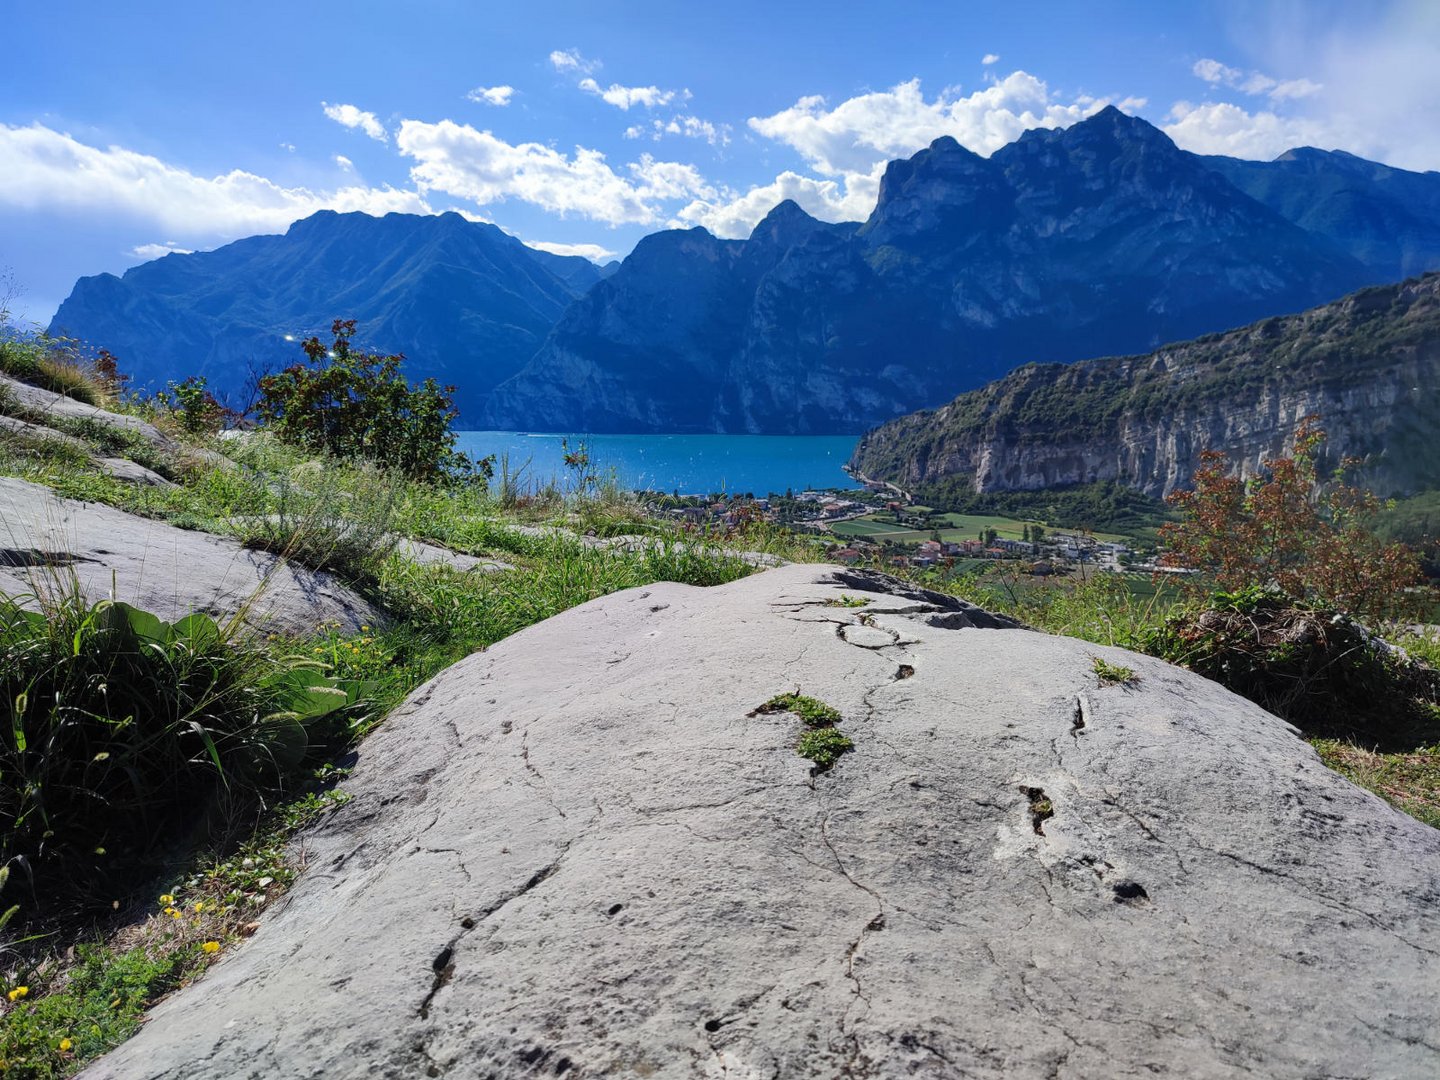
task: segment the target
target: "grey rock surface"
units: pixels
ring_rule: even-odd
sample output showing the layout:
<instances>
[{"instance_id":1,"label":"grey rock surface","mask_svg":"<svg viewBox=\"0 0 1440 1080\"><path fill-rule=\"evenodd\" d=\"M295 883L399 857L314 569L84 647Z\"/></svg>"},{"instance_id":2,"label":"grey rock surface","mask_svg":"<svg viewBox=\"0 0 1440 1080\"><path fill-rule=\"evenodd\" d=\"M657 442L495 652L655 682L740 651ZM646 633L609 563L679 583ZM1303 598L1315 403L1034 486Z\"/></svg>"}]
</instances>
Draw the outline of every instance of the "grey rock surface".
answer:
<instances>
[{"instance_id":1,"label":"grey rock surface","mask_svg":"<svg viewBox=\"0 0 1440 1080\"><path fill-rule=\"evenodd\" d=\"M246 623L259 630L294 635L312 634L322 622L335 622L347 633L386 621L381 613L330 575L283 563L271 554L245 549L232 539L179 528L97 504L62 498L46 487L11 478L0 478L0 592L16 595L65 586L71 573L91 602L110 596L113 582L118 598L171 620L199 610L224 619L244 610Z\"/></svg>"},{"instance_id":2,"label":"grey rock surface","mask_svg":"<svg viewBox=\"0 0 1440 1080\"><path fill-rule=\"evenodd\" d=\"M1412 1077L1440 1075L1440 835L1330 772L1288 725L1204 679L1150 658L1021 629L884 578L796 564L707 591L669 583L610 595L525 630L451 668L420 689L362 748L346 805L302 840L308 870L252 937L201 980L159 1006L140 1034L88 1070L89 1078L280 1077ZM835 706L855 749L819 775L795 751L803 724L791 714L755 712L774 695L798 690ZM1093 657L1133 668L1132 685L1099 687Z\"/></svg>"},{"instance_id":3,"label":"grey rock surface","mask_svg":"<svg viewBox=\"0 0 1440 1080\"><path fill-rule=\"evenodd\" d=\"M397 544L398 553L415 562L424 565L438 565L462 572L475 571L485 573L514 569L511 565L497 560L480 558L440 546L402 537Z\"/></svg>"},{"instance_id":4,"label":"grey rock surface","mask_svg":"<svg viewBox=\"0 0 1440 1080\"><path fill-rule=\"evenodd\" d=\"M62 445L79 452L89 454L91 450L90 446L81 439L38 424L31 423L15 417L0 415L0 432L6 435L34 441L41 440Z\"/></svg>"},{"instance_id":5,"label":"grey rock surface","mask_svg":"<svg viewBox=\"0 0 1440 1080\"><path fill-rule=\"evenodd\" d=\"M96 464L111 476L118 480L143 486L174 487L173 483L152 470L128 459L112 457L96 458Z\"/></svg>"},{"instance_id":6,"label":"grey rock surface","mask_svg":"<svg viewBox=\"0 0 1440 1080\"><path fill-rule=\"evenodd\" d=\"M112 412L0 374L0 384L8 387L19 404L30 412L64 419L87 420L112 429L138 435L159 449L173 451L179 449L179 444L150 423L138 417Z\"/></svg>"}]
</instances>

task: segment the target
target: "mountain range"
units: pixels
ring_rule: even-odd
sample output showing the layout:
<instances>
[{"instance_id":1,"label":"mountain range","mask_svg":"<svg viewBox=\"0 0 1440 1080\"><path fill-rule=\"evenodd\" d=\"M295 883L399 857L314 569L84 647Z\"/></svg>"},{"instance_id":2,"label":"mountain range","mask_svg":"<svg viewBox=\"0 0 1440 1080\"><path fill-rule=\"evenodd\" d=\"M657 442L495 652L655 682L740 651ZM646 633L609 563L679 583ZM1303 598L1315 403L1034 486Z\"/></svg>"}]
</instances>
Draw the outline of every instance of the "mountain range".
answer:
<instances>
[{"instance_id":1,"label":"mountain range","mask_svg":"<svg viewBox=\"0 0 1440 1080\"><path fill-rule=\"evenodd\" d=\"M1264 461L1290 449L1299 420L1315 415L1327 433L1326 456L1332 465L1348 457L1360 459L1358 480L1389 496L1440 488L1440 458L1433 441L1440 424L1440 272L1395 284L1375 286L1297 315L1272 317L1248 326L1139 355L1059 364L1029 364L982 388L960 395L945 406L891 421L865 434L850 464L863 475L936 497L1045 489L1112 481L1157 497L1188 485L1203 450L1222 450L1239 476L1254 475Z\"/></svg>"},{"instance_id":2,"label":"mountain range","mask_svg":"<svg viewBox=\"0 0 1440 1080\"><path fill-rule=\"evenodd\" d=\"M355 318L359 323L359 345L407 354L411 378L430 376L457 387L456 401L463 413L474 415L493 386L516 372L535 352L568 305L609 272L586 259L534 250L493 225L470 222L455 212L432 216L320 212L293 224L285 234L250 237L209 252L169 255L130 269L122 277L106 274L82 278L52 320L49 333L77 338L110 349L139 386L163 387L168 380L203 374L222 395L243 396L252 372L303 360L297 341L314 333L325 335L334 317Z\"/></svg>"},{"instance_id":3,"label":"mountain range","mask_svg":"<svg viewBox=\"0 0 1440 1080\"><path fill-rule=\"evenodd\" d=\"M432 374L459 385L462 422L473 426L555 431L837 433L857 431L982 385L1023 363L1141 352L1174 341L1313 306L1365 286L1440 266L1440 174L1404 172L1338 152L1298 149L1268 163L1188 154L1147 122L1108 108L1066 129L1033 130L984 159L947 137L885 169L875 210L864 223L825 224L784 201L744 240L719 239L702 229L660 231L645 238L613 272L529 249L500 230L449 215L433 218L321 214L298 223L283 237L256 237L202 255L172 255L115 277L82 278L51 327L110 348L149 381L200 371L227 380L277 355L285 337L323 330L335 316L356 317L369 345L407 353L413 378Z\"/></svg>"}]
</instances>

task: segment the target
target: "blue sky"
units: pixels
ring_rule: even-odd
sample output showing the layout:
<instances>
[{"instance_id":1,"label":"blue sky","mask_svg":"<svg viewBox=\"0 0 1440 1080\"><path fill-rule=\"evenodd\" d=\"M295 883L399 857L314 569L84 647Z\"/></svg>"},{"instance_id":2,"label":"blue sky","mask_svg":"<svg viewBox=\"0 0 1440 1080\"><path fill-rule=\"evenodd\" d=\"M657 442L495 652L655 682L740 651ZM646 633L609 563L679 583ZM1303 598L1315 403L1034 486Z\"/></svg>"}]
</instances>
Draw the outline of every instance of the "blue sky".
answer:
<instances>
[{"instance_id":1,"label":"blue sky","mask_svg":"<svg viewBox=\"0 0 1440 1080\"><path fill-rule=\"evenodd\" d=\"M0 264L20 291L12 307L21 317L46 322L79 275L120 271L169 250L208 249L249 234L278 231L316 209L429 212L457 209L534 243L603 259L627 253L640 237L659 228L702 225L723 236L742 236L784 196L829 220L864 218L873 205L880 168L945 133L986 155L1032 126L1065 126L1111 102L1158 125L1187 149L1265 159L1300 144L1343 149L1405 168L1440 170L1440 2L1417 0L1364 3L955 3L634 3L290 2L116 4L112 2L12 6L0 79Z\"/></svg>"}]
</instances>

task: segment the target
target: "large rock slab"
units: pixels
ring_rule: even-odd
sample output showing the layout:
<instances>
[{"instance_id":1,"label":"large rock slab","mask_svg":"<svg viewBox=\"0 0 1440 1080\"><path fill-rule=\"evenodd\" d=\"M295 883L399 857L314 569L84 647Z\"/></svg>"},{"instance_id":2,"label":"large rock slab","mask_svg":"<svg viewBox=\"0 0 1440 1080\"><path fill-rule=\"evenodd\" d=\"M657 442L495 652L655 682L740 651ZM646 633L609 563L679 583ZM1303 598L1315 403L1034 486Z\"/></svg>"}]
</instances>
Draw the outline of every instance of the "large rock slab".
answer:
<instances>
[{"instance_id":1,"label":"large rock slab","mask_svg":"<svg viewBox=\"0 0 1440 1080\"><path fill-rule=\"evenodd\" d=\"M259 630L297 636L314 633L322 622L332 622L348 633L385 621L383 614L328 573L315 573L266 553L248 550L232 539L178 528L97 504L62 498L46 487L11 478L0 478L0 592L16 595L67 587L73 579L92 603L111 595L171 621L198 610L225 619L242 612L245 623Z\"/></svg>"},{"instance_id":2,"label":"large rock slab","mask_svg":"<svg viewBox=\"0 0 1440 1080\"><path fill-rule=\"evenodd\" d=\"M259 931L200 982L161 1005L140 1034L89 1070L90 1077L1152 1077L1440 1076L1440 835L1327 770L1288 725L1212 683L1153 659L1032 632L872 574L797 564L710 590L668 584L614 594L527 629L426 684L362 748L349 804L303 840L308 870ZM756 713L774 695L798 690L835 706L855 749L822 774L795 752L802 723L789 713ZM1129 685L1098 686L1094 656L1134 669Z\"/></svg>"},{"instance_id":3,"label":"large rock slab","mask_svg":"<svg viewBox=\"0 0 1440 1080\"><path fill-rule=\"evenodd\" d=\"M147 421L135 416L116 413L0 374L0 386L8 387L15 399L28 413L39 417L87 421L116 431L138 436L161 450L172 452L180 449L180 444Z\"/></svg>"}]
</instances>

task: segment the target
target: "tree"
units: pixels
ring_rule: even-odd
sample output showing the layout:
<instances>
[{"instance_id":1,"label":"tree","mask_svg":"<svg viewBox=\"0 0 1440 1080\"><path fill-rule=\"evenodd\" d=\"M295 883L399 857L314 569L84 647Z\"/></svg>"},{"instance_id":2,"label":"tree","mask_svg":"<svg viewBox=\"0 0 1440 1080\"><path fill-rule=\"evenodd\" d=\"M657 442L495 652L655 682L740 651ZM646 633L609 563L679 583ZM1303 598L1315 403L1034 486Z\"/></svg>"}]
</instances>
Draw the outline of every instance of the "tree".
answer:
<instances>
[{"instance_id":1,"label":"tree","mask_svg":"<svg viewBox=\"0 0 1440 1080\"><path fill-rule=\"evenodd\" d=\"M1357 463L1347 458L1333 479L1322 484L1316 464L1326 436L1316 417L1306 417L1296 430L1292 455L1265 461L1261 473L1247 482L1228 474L1225 456L1213 450L1202 453L1191 490L1174 492L1167 500L1184 514L1181 522L1164 525L1159 531L1166 548L1161 565L1196 570L1228 593L1251 587L1275 589L1291 598L1334 607L1351 613L1384 616L1396 614L1410 606L1408 590L1422 579L1417 555L1403 544L1385 542L1372 531L1372 519L1386 504L1372 493L1345 483L1345 472Z\"/></svg>"},{"instance_id":2,"label":"tree","mask_svg":"<svg viewBox=\"0 0 1440 1080\"><path fill-rule=\"evenodd\" d=\"M438 479L469 462L453 450L456 437L450 424L459 415L453 404L454 386L440 387L432 377L413 387L400 372L403 355L382 356L358 351L351 346L356 320L335 320L332 326L333 345L327 346L313 336L301 345L310 364L298 364L259 379L257 414L282 440L339 457L362 457L420 480Z\"/></svg>"}]
</instances>

